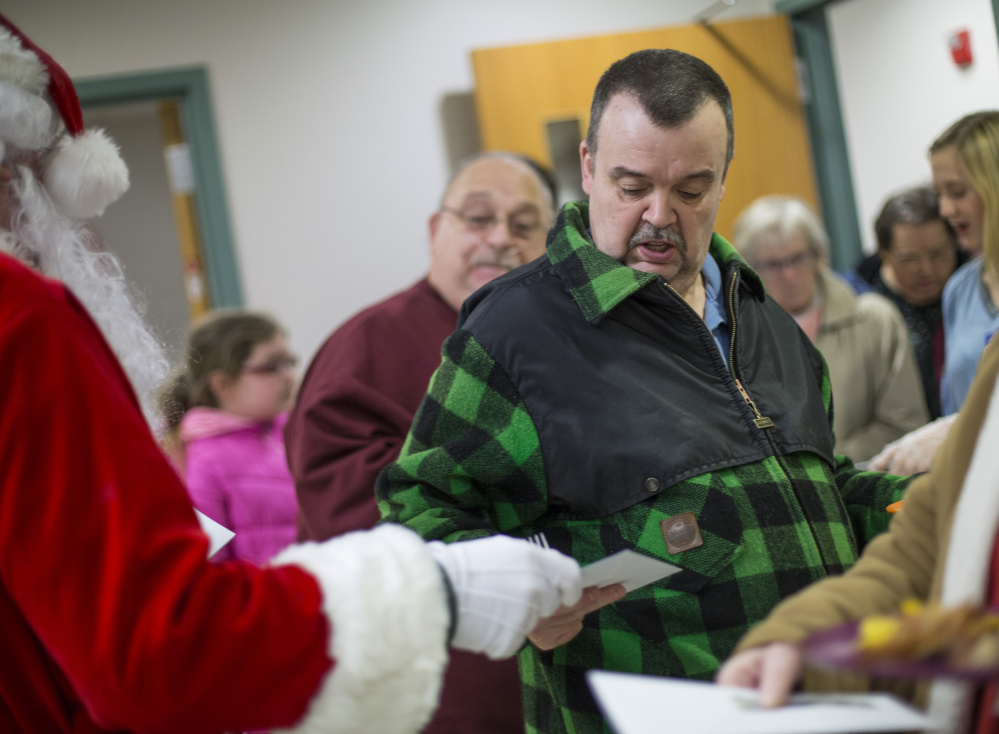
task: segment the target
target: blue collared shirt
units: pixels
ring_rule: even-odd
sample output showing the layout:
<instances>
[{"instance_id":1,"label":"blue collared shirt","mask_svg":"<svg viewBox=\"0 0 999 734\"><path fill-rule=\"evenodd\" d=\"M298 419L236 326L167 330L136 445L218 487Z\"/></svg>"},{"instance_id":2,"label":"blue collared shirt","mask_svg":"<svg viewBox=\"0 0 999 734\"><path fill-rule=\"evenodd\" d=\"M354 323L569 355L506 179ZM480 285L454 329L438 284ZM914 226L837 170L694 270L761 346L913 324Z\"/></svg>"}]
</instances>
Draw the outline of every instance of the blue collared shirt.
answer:
<instances>
[{"instance_id":1,"label":"blue collared shirt","mask_svg":"<svg viewBox=\"0 0 999 734\"><path fill-rule=\"evenodd\" d=\"M704 321L720 351L724 361L728 365L730 345L730 328L728 321L720 268L710 253L705 259L702 269L706 294L704 314Z\"/></svg>"}]
</instances>

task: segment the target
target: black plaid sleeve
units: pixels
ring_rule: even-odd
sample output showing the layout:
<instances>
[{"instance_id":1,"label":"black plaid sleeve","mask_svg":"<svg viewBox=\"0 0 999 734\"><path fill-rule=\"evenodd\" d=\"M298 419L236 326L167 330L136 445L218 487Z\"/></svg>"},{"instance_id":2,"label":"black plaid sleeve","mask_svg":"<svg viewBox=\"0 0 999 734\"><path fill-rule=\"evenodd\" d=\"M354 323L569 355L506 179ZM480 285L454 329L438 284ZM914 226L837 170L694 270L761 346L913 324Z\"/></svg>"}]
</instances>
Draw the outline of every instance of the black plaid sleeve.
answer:
<instances>
[{"instance_id":1,"label":"black plaid sleeve","mask_svg":"<svg viewBox=\"0 0 999 734\"><path fill-rule=\"evenodd\" d=\"M444 343L442 364L435 373L398 460L380 474L376 489L383 520L406 524L428 539L465 540L528 525L545 511L547 498L544 469L538 433L510 379L468 331L459 330Z\"/></svg>"},{"instance_id":2,"label":"black plaid sleeve","mask_svg":"<svg viewBox=\"0 0 999 734\"><path fill-rule=\"evenodd\" d=\"M912 478L856 469L852 461L846 456L836 455L837 464L835 472L836 484L849 517L860 551L869 540L888 528L891 517L886 508L891 504L901 499ZM823 358L822 392L831 432L833 420L833 398L827 366Z\"/></svg>"}]
</instances>

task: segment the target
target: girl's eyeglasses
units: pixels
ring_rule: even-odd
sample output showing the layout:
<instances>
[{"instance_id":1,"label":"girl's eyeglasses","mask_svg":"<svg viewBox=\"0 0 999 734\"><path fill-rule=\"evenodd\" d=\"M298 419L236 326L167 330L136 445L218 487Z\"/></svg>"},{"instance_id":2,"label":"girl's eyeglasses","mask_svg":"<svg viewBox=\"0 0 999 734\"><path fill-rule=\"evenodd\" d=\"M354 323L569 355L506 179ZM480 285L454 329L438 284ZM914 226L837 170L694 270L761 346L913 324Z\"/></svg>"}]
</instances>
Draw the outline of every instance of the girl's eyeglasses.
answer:
<instances>
[{"instance_id":1,"label":"girl's eyeglasses","mask_svg":"<svg viewBox=\"0 0 999 734\"><path fill-rule=\"evenodd\" d=\"M243 373L262 375L275 375L296 367L299 361L297 356L291 355L284 355L269 360L259 365L245 365L242 370Z\"/></svg>"}]
</instances>

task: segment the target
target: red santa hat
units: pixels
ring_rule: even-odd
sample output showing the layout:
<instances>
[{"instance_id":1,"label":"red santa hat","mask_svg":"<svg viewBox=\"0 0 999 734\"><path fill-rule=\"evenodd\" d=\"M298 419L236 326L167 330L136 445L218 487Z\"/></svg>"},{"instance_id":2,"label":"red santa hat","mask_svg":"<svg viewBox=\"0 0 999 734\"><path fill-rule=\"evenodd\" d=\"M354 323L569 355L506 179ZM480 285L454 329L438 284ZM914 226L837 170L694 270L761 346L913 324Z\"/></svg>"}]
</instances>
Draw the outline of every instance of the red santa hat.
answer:
<instances>
[{"instance_id":1,"label":"red santa hat","mask_svg":"<svg viewBox=\"0 0 999 734\"><path fill-rule=\"evenodd\" d=\"M48 151L42 158L41 179L51 198L63 213L77 219L88 219L102 213L106 207L118 199L129 188L128 171L115 144L101 129L84 130L81 107L73 84L65 70L7 19L0 14L0 159L9 147L33 151ZM52 116L53 107L63 124Z\"/></svg>"}]
</instances>

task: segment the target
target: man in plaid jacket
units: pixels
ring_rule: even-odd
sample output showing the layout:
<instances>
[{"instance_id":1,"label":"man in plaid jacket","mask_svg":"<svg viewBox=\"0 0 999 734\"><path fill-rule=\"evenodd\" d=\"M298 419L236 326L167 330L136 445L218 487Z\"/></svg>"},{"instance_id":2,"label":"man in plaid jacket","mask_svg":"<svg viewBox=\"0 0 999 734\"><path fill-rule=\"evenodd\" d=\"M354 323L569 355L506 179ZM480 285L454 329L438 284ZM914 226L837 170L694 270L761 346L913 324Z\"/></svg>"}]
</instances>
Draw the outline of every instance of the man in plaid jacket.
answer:
<instances>
[{"instance_id":1,"label":"man in plaid jacket","mask_svg":"<svg viewBox=\"0 0 999 734\"><path fill-rule=\"evenodd\" d=\"M583 186L591 202L566 204L549 236L546 256L494 281L467 300L399 459L382 473L377 489L384 517L448 542L499 533L525 537L543 531L550 544L585 564L625 548L678 565L682 572L623 596L622 586L588 590L581 602L538 626L519 656L528 732L608 732L585 684L585 670L595 668L709 680L743 633L785 596L852 565L865 541L887 526L886 506L899 497L908 479L855 470L848 459L832 455L832 397L824 361L792 319L765 294L758 277L713 228L733 150L732 102L724 82L705 62L674 50L647 50L618 61L603 74L595 93L587 138L581 146Z\"/></svg>"}]
</instances>

